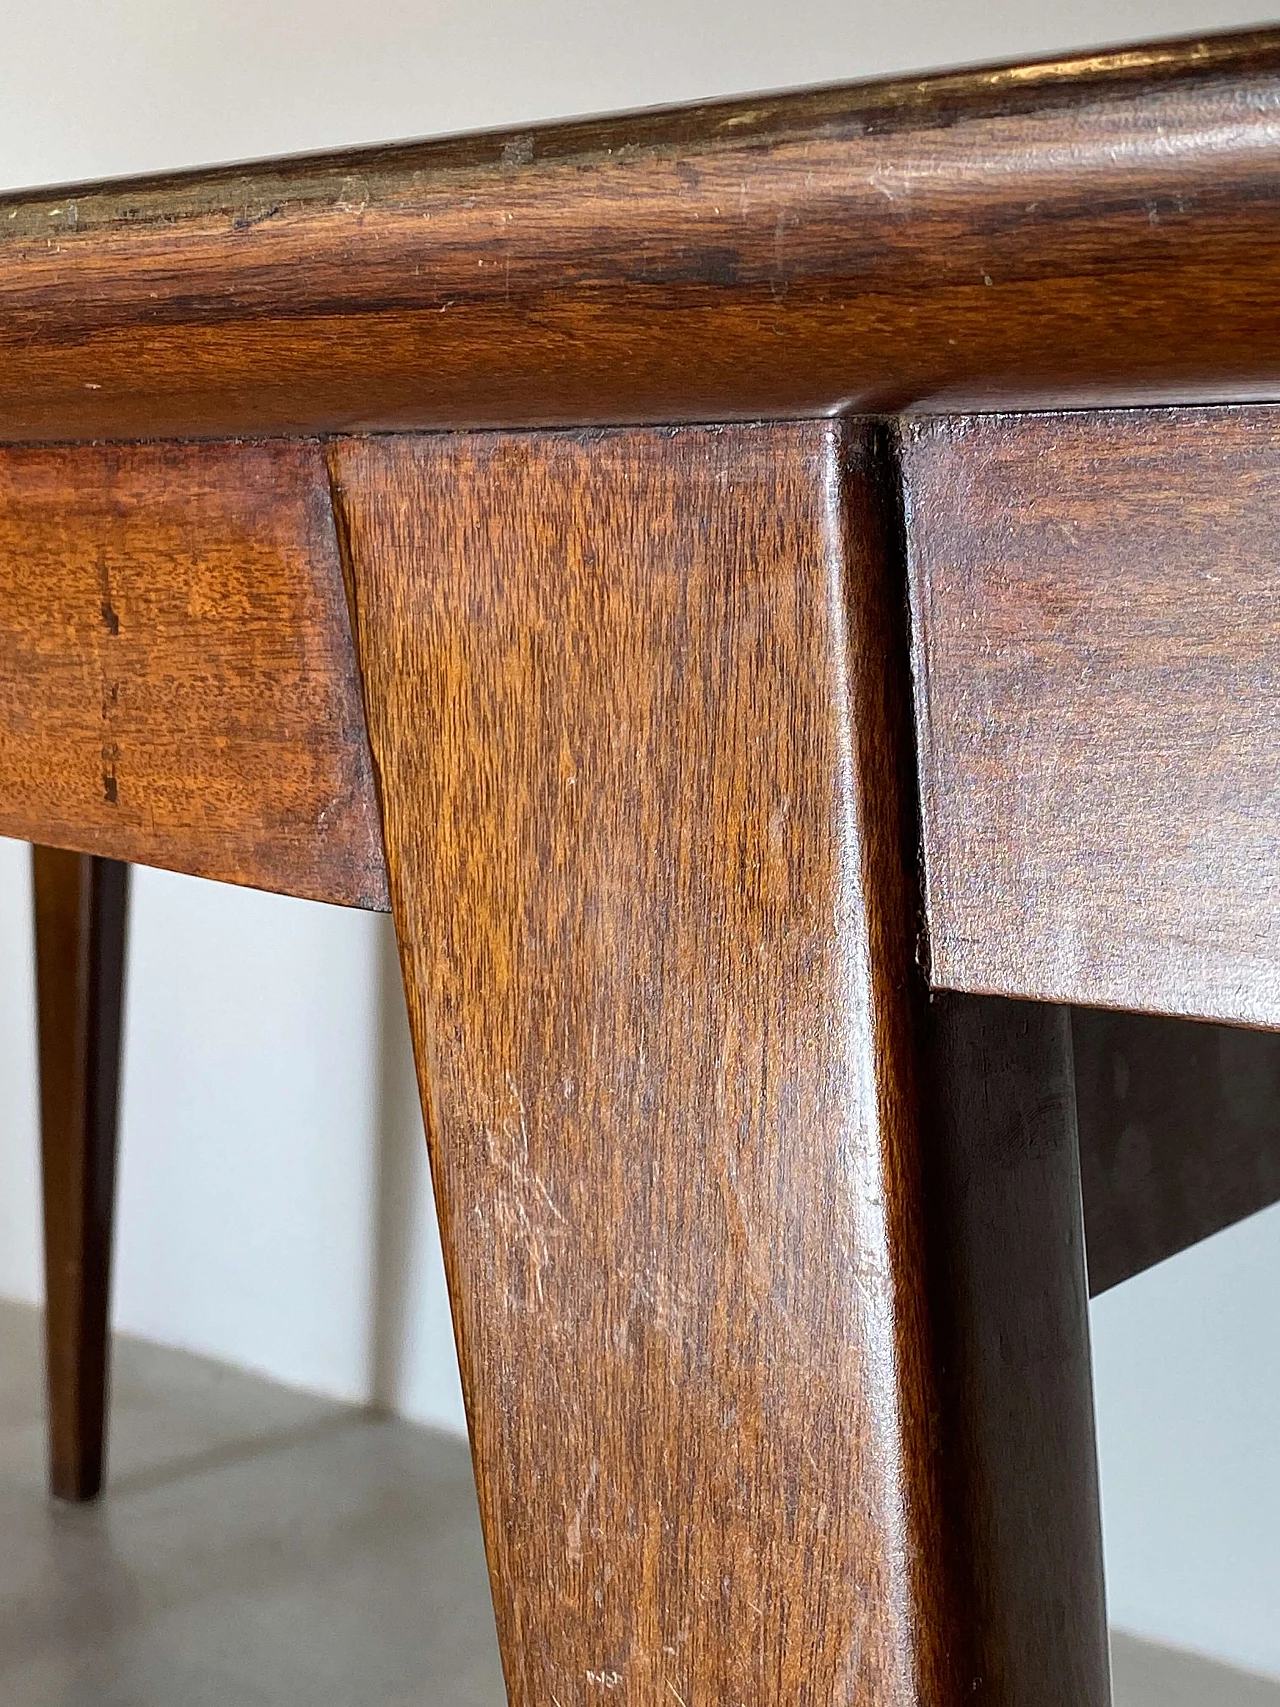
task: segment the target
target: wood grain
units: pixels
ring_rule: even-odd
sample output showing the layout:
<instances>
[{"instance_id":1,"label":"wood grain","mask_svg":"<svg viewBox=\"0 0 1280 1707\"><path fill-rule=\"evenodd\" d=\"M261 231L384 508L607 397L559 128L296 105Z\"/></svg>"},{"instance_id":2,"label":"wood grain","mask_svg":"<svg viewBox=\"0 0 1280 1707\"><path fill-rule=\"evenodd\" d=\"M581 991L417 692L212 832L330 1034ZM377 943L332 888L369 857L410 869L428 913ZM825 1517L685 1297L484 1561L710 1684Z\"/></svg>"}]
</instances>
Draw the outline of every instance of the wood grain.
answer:
<instances>
[{"instance_id":1,"label":"wood grain","mask_svg":"<svg viewBox=\"0 0 1280 1707\"><path fill-rule=\"evenodd\" d=\"M1077 1009L1072 1014L1090 1291L1095 1295L1280 1200L1280 1035L1156 1016Z\"/></svg>"},{"instance_id":2,"label":"wood grain","mask_svg":"<svg viewBox=\"0 0 1280 1707\"><path fill-rule=\"evenodd\" d=\"M46 1338L49 1410L50 1481L54 1495L72 1501L92 1500L102 1488L109 1356L109 1312L128 881L126 864L38 846L33 852L46 1288Z\"/></svg>"},{"instance_id":3,"label":"wood grain","mask_svg":"<svg viewBox=\"0 0 1280 1707\"><path fill-rule=\"evenodd\" d=\"M312 443L212 444L5 450L0 468L0 834L313 898L385 907L385 872L344 587L322 450Z\"/></svg>"},{"instance_id":4,"label":"wood grain","mask_svg":"<svg viewBox=\"0 0 1280 1707\"><path fill-rule=\"evenodd\" d=\"M1261 407L908 422L901 433L916 640L917 715L932 976L938 986L1274 1026L1280 1022L1280 610L1276 595L1275 542L1280 526L1280 410Z\"/></svg>"},{"instance_id":5,"label":"wood grain","mask_svg":"<svg viewBox=\"0 0 1280 1707\"><path fill-rule=\"evenodd\" d=\"M1105 1705L1099 1576L1078 1610L1079 1576L1045 1563L1098 1551L1093 1483L1069 1475L1091 1446L1083 1270L1070 1101L1011 1066L1025 1040L998 1026L945 1069L929 1096L956 1100L955 1129L974 1149L992 1125L1032 1186L1025 1202L979 1166L963 1175L964 1223L931 1270L924 1247L919 1028L930 1023L913 955L904 637L897 634L891 498L869 435L826 422L765 427L342 441L330 448L385 817L390 871L508 1687L514 1707L696 1703ZM972 1347L944 1418L927 1291L933 1270L969 1288L944 1327ZM1026 1472L1036 1446L1000 1451L1001 1427L1049 1442L1043 1404L1071 1391L1057 1426L1079 1451L1047 1475L995 1488L1007 1462ZM993 1580L1019 1579L996 1625L974 1580L976 1546ZM940 1433L948 1431L966 1492L944 1500ZM1065 1355L1047 1324L1061 1292L1078 1341ZM994 1304L1011 1243L1024 1292ZM935 1114L938 1145L960 1142Z\"/></svg>"},{"instance_id":6,"label":"wood grain","mask_svg":"<svg viewBox=\"0 0 1280 1707\"><path fill-rule=\"evenodd\" d=\"M997 68L710 104L702 107L21 196L0 203L0 436L13 440L270 435L352 430L766 418L827 413L1268 397L1280 383L1280 218L1272 191L1279 134L1280 32L1272 30Z\"/></svg>"}]
</instances>

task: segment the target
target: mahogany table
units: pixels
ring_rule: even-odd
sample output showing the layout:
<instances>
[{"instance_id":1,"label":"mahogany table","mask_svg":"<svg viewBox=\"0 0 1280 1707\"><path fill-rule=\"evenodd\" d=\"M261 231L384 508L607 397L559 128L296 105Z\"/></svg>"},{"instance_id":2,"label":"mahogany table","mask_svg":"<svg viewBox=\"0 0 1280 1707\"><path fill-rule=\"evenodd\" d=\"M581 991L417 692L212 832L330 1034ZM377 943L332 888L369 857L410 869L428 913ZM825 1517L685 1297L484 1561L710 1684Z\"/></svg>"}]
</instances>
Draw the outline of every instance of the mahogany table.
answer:
<instances>
[{"instance_id":1,"label":"mahogany table","mask_svg":"<svg viewBox=\"0 0 1280 1707\"><path fill-rule=\"evenodd\" d=\"M36 855L54 1491L83 1498L99 1489L126 861L394 913L417 1055L505 1673L520 1707L790 1707L1106 1703L1109 1691L1086 1298L1280 1194L1280 598L1280 31L19 196L0 206L0 832L43 845Z\"/></svg>"}]
</instances>

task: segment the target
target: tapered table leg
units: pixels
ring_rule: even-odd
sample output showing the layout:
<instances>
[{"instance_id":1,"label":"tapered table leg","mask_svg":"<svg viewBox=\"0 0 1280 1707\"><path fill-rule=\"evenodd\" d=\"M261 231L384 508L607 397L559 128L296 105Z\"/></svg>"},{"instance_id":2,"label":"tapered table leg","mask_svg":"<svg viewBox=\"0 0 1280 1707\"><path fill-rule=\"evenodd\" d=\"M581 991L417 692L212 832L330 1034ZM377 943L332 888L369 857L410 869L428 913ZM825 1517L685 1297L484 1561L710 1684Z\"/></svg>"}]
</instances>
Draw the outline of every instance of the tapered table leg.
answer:
<instances>
[{"instance_id":1,"label":"tapered table leg","mask_svg":"<svg viewBox=\"0 0 1280 1707\"><path fill-rule=\"evenodd\" d=\"M911 779L892 479L872 434L826 421L771 426L347 441L330 452L384 814L386 842L508 1689L516 1707L931 1707L979 1701L1018 1707L1103 1707L1108 1690L1070 1042L1060 1010L928 1002L916 966Z\"/></svg>"},{"instance_id":2,"label":"tapered table leg","mask_svg":"<svg viewBox=\"0 0 1280 1707\"><path fill-rule=\"evenodd\" d=\"M33 848L47 1306L47 1350L52 1492L67 1500L95 1498L102 1486L108 1368L108 1318L115 1178L123 981L129 867L120 862L43 847Z\"/></svg>"}]
</instances>

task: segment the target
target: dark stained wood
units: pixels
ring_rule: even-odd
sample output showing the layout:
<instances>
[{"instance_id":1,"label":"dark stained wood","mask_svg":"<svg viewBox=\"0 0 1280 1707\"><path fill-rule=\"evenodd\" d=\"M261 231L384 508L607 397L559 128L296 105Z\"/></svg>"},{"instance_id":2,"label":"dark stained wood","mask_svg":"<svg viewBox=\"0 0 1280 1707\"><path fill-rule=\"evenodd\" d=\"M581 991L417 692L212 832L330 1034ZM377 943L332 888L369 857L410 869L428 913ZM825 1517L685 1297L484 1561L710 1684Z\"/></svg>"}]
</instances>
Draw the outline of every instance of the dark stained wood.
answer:
<instances>
[{"instance_id":1,"label":"dark stained wood","mask_svg":"<svg viewBox=\"0 0 1280 1707\"><path fill-rule=\"evenodd\" d=\"M102 1486L108 1370L108 1335L128 873L127 864L38 846L33 849L46 1279L46 1329L51 1487L55 1496L74 1501L93 1499Z\"/></svg>"},{"instance_id":2,"label":"dark stained wood","mask_svg":"<svg viewBox=\"0 0 1280 1707\"><path fill-rule=\"evenodd\" d=\"M999 1003L937 1031L914 962L907 690L891 499L871 435L816 421L763 427L342 441L329 452L349 564L397 919L508 1687L514 1707L723 1703L1104 1707L1108 1698L1069 1048L1060 1015L1009 1024ZM926 1254L923 1197L953 1194L948 1232ZM934 1341L929 1286L951 1294Z\"/></svg>"},{"instance_id":3,"label":"dark stained wood","mask_svg":"<svg viewBox=\"0 0 1280 1707\"><path fill-rule=\"evenodd\" d=\"M366 429L759 418L865 411L1261 397L1280 386L1280 214L1273 191L1280 91L1280 32L1272 30L997 68L710 104L705 107L22 196L0 203L0 435L13 440L218 436Z\"/></svg>"},{"instance_id":4,"label":"dark stained wood","mask_svg":"<svg viewBox=\"0 0 1280 1707\"><path fill-rule=\"evenodd\" d=\"M1109 1664L1071 1038L1067 1009L945 993L931 999L926 1036L925 1205L929 1228L941 1409L949 1421L943 1482L970 1583L973 1689L967 1700L1021 1707L1109 1704Z\"/></svg>"},{"instance_id":5,"label":"dark stained wood","mask_svg":"<svg viewBox=\"0 0 1280 1707\"><path fill-rule=\"evenodd\" d=\"M322 450L312 443L9 449L0 462L0 834L325 900L385 908L385 871L346 600Z\"/></svg>"},{"instance_id":6,"label":"dark stained wood","mask_svg":"<svg viewBox=\"0 0 1280 1707\"><path fill-rule=\"evenodd\" d=\"M937 986L1280 1026L1280 619L1276 567L1280 514L1280 410L1255 408L923 421L903 425L902 448L915 627L917 712L932 975Z\"/></svg>"},{"instance_id":7,"label":"dark stained wood","mask_svg":"<svg viewBox=\"0 0 1280 1707\"><path fill-rule=\"evenodd\" d=\"M1072 1014L1090 1292L1096 1294L1280 1200L1280 1035L1148 1015L1077 1009Z\"/></svg>"}]
</instances>

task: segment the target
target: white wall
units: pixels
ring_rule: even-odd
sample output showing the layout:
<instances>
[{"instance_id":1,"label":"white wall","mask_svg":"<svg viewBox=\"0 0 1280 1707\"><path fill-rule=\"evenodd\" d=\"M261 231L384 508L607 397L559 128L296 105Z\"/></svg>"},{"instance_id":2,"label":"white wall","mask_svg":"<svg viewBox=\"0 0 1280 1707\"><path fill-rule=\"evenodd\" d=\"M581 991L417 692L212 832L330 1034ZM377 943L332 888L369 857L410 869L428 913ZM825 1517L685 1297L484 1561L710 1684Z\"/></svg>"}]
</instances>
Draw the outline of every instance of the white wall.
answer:
<instances>
[{"instance_id":1,"label":"white wall","mask_svg":"<svg viewBox=\"0 0 1280 1707\"><path fill-rule=\"evenodd\" d=\"M465 1428L394 941L388 920L148 870L135 870L130 923L114 1316L120 1328L257 1369L291 1383L352 1400L377 1399L414 1418L461 1431ZM41 1294L35 1040L31 991L30 862L26 847L0 839L0 956L10 969L0 985L0 1295L38 1300Z\"/></svg>"},{"instance_id":2,"label":"white wall","mask_svg":"<svg viewBox=\"0 0 1280 1707\"><path fill-rule=\"evenodd\" d=\"M129 995L116 1315L121 1326L346 1397L378 1396L412 1416L460 1428L461 1409L398 985L384 922L145 871L137 878ZM532 7L513 0L183 0L8 0L0 16L0 185L13 187L464 128L1263 21L1275 6L1215 0L839 0L649 0L643 8L558 0ZM1111 1594L1118 1621L1146 1634L1191 1643L1246 1664L1280 1666L1279 1456L1272 1446L1280 1389L1280 1221L1272 1214L1117 1292L1097 1305L1095 1327ZM34 1047L25 851L0 845L0 1123L0 1293L38 1297Z\"/></svg>"},{"instance_id":3,"label":"white wall","mask_svg":"<svg viewBox=\"0 0 1280 1707\"><path fill-rule=\"evenodd\" d=\"M6 0L0 21L0 183L15 186L524 121L545 117L998 57L1262 20L1274 12L1265 0L898 0L737 0L646 0L641 7L576 0L358 0Z\"/></svg>"},{"instance_id":4,"label":"white wall","mask_svg":"<svg viewBox=\"0 0 1280 1707\"><path fill-rule=\"evenodd\" d=\"M43 1297L43 1281L40 1272L38 1117L38 1094L33 986L30 860L26 848L0 838L0 987L0 1295L30 1300Z\"/></svg>"},{"instance_id":5,"label":"white wall","mask_svg":"<svg viewBox=\"0 0 1280 1707\"><path fill-rule=\"evenodd\" d=\"M1110 1612L1113 1622L1133 1632L1191 1647L1280 1678L1280 1204L1095 1299L1091 1310Z\"/></svg>"}]
</instances>

